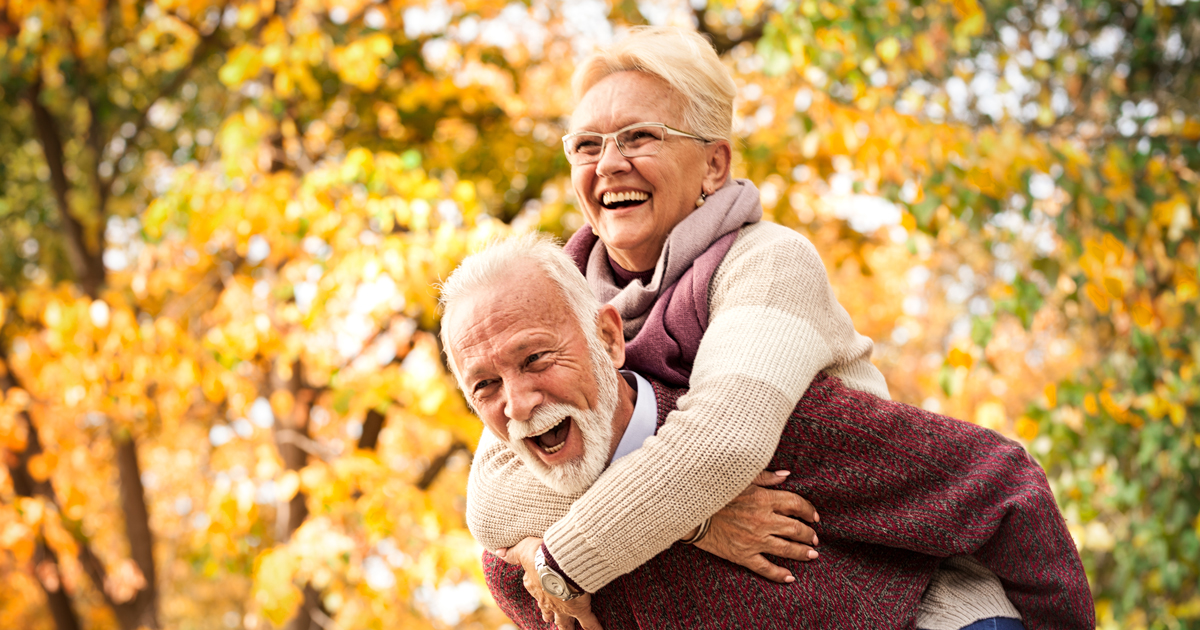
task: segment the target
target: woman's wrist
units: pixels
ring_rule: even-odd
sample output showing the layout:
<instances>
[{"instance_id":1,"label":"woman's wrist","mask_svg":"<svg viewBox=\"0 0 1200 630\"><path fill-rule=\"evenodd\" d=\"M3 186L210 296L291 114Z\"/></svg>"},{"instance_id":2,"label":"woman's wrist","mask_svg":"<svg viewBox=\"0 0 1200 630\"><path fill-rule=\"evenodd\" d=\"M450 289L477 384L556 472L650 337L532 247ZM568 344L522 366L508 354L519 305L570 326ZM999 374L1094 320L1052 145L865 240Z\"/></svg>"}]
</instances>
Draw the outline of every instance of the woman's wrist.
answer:
<instances>
[{"instance_id":1,"label":"woman's wrist","mask_svg":"<svg viewBox=\"0 0 1200 630\"><path fill-rule=\"evenodd\" d=\"M561 567L554 558L546 544L542 542L541 549L546 566L552 569L564 578L565 581L575 590L581 592L587 592L583 588L578 585Z\"/></svg>"},{"instance_id":2,"label":"woman's wrist","mask_svg":"<svg viewBox=\"0 0 1200 630\"><path fill-rule=\"evenodd\" d=\"M706 537L710 529L712 518L711 516L704 520L701 524L692 530L689 535L680 541L685 544L694 545L698 543Z\"/></svg>"}]
</instances>

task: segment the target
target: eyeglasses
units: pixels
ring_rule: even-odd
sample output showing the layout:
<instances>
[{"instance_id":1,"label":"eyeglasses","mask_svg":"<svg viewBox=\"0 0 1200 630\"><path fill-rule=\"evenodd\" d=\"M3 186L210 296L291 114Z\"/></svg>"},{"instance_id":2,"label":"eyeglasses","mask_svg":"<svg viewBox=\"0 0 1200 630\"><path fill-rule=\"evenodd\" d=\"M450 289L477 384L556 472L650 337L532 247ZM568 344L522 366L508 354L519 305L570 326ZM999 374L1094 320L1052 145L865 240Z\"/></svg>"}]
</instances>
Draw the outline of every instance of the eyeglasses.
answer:
<instances>
[{"instance_id":1,"label":"eyeglasses","mask_svg":"<svg viewBox=\"0 0 1200 630\"><path fill-rule=\"evenodd\" d=\"M584 165L598 162L609 137L614 140L619 151L626 158L641 157L657 154L661 149L668 135L680 136L707 143L711 142L701 137L671 128L661 123L645 122L630 125L611 133L602 133L582 131L565 135L562 139L568 162L573 165Z\"/></svg>"}]
</instances>

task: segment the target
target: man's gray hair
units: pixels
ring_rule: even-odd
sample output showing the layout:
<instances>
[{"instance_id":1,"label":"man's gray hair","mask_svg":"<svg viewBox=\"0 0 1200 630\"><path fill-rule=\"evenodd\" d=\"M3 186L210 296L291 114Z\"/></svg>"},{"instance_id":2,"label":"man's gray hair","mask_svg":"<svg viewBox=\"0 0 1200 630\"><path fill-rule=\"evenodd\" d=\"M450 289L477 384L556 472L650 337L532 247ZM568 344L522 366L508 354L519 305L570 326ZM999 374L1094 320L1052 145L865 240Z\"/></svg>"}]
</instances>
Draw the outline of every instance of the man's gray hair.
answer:
<instances>
[{"instance_id":1,"label":"man's gray hair","mask_svg":"<svg viewBox=\"0 0 1200 630\"><path fill-rule=\"evenodd\" d=\"M558 290L585 333L594 336L600 304L588 287L586 280L572 260L553 237L538 233L528 233L491 242L480 251L465 258L441 286L440 302L442 313L441 337L451 370L459 384L466 391L456 364L451 343L453 333L447 325L457 304L465 298L508 277L525 262L530 262L540 269Z\"/></svg>"}]
</instances>

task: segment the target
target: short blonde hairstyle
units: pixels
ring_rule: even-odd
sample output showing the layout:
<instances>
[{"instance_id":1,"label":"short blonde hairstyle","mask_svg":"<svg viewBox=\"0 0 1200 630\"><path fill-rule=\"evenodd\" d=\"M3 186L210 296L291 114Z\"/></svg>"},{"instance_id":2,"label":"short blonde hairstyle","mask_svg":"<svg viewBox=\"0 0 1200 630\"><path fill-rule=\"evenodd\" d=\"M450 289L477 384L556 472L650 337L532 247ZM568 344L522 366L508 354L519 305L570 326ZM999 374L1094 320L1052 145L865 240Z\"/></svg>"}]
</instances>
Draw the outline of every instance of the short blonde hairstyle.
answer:
<instances>
[{"instance_id":1,"label":"short blonde hairstyle","mask_svg":"<svg viewBox=\"0 0 1200 630\"><path fill-rule=\"evenodd\" d=\"M625 38L604 50L594 53L576 69L572 83L575 97L577 101L599 81L612 74L625 71L638 71L657 77L666 83L684 99L683 130L710 140L732 141L733 102L736 94L736 86L728 70L722 63L710 42L698 33L671 27L642 26L633 28Z\"/></svg>"},{"instance_id":2,"label":"short blonde hairstyle","mask_svg":"<svg viewBox=\"0 0 1200 630\"><path fill-rule=\"evenodd\" d=\"M511 276L525 262L531 263L544 274L559 291L559 296L570 309L592 344L591 337L596 335L597 318L601 305L590 289L582 273L553 237L536 232L493 241L480 251L465 258L442 285L439 300L442 312L441 340L452 373L465 393L465 388L454 357L451 343L453 332L448 324L455 309L462 300Z\"/></svg>"}]
</instances>

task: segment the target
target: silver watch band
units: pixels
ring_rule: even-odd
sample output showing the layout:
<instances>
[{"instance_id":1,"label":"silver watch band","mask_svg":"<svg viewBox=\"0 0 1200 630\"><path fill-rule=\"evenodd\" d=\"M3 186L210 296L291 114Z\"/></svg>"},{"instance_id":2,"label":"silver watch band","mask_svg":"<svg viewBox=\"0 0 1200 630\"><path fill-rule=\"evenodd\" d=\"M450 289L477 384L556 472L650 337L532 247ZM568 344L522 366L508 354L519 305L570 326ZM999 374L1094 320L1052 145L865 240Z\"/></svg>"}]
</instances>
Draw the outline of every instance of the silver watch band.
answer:
<instances>
[{"instance_id":1,"label":"silver watch band","mask_svg":"<svg viewBox=\"0 0 1200 630\"><path fill-rule=\"evenodd\" d=\"M545 592L563 601L568 601L585 594L573 588L562 575L546 564L544 554L540 546L535 553L535 568L538 574L540 584Z\"/></svg>"}]
</instances>

